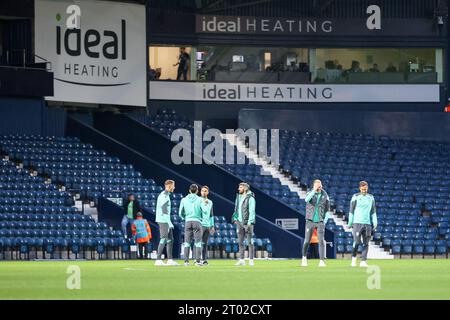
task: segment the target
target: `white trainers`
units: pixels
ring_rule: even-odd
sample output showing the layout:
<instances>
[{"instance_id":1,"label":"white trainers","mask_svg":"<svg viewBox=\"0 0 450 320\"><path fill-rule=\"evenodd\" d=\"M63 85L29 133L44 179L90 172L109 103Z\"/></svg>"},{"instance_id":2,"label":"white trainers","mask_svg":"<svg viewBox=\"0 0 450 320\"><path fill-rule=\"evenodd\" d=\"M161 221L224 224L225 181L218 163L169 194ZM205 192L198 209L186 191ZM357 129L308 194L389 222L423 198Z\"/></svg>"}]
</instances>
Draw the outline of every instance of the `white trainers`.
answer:
<instances>
[{"instance_id":1,"label":"white trainers","mask_svg":"<svg viewBox=\"0 0 450 320\"><path fill-rule=\"evenodd\" d=\"M255 260L251 259L249 261L249 266L254 266L254 261Z\"/></svg>"},{"instance_id":2,"label":"white trainers","mask_svg":"<svg viewBox=\"0 0 450 320\"><path fill-rule=\"evenodd\" d=\"M203 263L201 262L195 262L195 264L193 265L198 266L203 266Z\"/></svg>"},{"instance_id":3,"label":"white trainers","mask_svg":"<svg viewBox=\"0 0 450 320\"><path fill-rule=\"evenodd\" d=\"M326 267L326 265L324 261L325 260L320 260L319 265L319 267Z\"/></svg>"},{"instance_id":4,"label":"white trainers","mask_svg":"<svg viewBox=\"0 0 450 320\"><path fill-rule=\"evenodd\" d=\"M356 267L357 259L356 257L352 257L351 263L351 267Z\"/></svg>"},{"instance_id":5,"label":"white trainers","mask_svg":"<svg viewBox=\"0 0 450 320\"><path fill-rule=\"evenodd\" d=\"M166 264L161 260L156 260L154 265L157 266L165 266Z\"/></svg>"},{"instance_id":6,"label":"white trainers","mask_svg":"<svg viewBox=\"0 0 450 320\"><path fill-rule=\"evenodd\" d=\"M308 258L304 257L302 259L301 266L303 267L307 267L308 266L307 259Z\"/></svg>"},{"instance_id":7,"label":"white trainers","mask_svg":"<svg viewBox=\"0 0 450 320\"><path fill-rule=\"evenodd\" d=\"M166 264L168 266L180 266L178 265L180 264L175 261L171 259L169 259Z\"/></svg>"},{"instance_id":8,"label":"white trainers","mask_svg":"<svg viewBox=\"0 0 450 320\"><path fill-rule=\"evenodd\" d=\"M367 262L365 261L361 261L360 263L360 267L362 267L367 268L368 266Z\"/></svg>"},{"instance_id":9,"label":"white trainers","mask_svg":"<svg viewBox=\"0 0 450 320\"><path fill-rule=\"evenodd\" d=\"M184 262L184 266L189 266L189 262L185 261L187 262Z\"/></svg>"},{"instance_id":10,"label":"white trainers","mask_svg":"<svg viewBox=\"0 0 450 320\"><path fill-rule=\"evenodd\" d=\"M239 266L245 266L245 260L243 259L239 259L237 263L234 265Z\"/></svg>"}]
</instances>

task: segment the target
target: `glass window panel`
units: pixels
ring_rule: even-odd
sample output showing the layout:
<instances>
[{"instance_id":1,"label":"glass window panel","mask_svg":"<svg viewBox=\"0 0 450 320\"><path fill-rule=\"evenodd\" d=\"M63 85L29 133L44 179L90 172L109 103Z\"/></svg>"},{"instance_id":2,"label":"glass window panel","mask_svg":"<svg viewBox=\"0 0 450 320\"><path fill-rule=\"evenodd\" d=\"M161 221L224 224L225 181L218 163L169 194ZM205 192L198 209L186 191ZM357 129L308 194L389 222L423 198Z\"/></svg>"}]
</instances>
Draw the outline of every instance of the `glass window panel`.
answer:
<instances>
[{"instance_id":1,"label":"glass window panel","mask_svg":"<svg viewBox=\"0 0 450 320\"><path fill-rule=\"evenodd\" d=\"M385 84L420 83L442 83L444 79L444 54L443 49L428 48L301 48L218 46L185 46L186 57L180 58L180 46L155 46L149 47L150 78L161 80L177 80L182 65L185 72L181 71L181 76L186 72L186 80L197 81L272 83L291 83L295 84L310 83L350 83L354 84L375 83Z\"/></svg>"},{"instance_id":2,"label":"glass window panel","mask_svg":"<svg viewBox=\"0 0 450 320\"><path fill-rule=\"evenodd\" d=\"M377 48L327 49L321 48L315 50L315 68L312 79L316 83L435 83L443 81L443 58L442 49L424 48Z\"/></svg>"}]
</instances>

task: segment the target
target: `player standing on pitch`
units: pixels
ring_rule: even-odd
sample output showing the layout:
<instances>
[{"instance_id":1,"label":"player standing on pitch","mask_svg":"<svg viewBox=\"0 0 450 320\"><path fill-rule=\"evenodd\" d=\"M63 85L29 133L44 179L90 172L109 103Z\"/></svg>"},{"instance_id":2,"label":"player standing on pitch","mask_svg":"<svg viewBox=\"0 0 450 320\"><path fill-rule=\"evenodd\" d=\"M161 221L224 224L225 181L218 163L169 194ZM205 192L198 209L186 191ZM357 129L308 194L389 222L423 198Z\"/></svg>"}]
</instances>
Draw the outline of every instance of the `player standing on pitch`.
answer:
<instances>
[{"instance_id":1,"label":"player standing on pitch","mask_svg":"<svg viewBox=\"0 0 450 320\"><path fill-rule=\"evenodd\" d=\"M353 229L352 231L354 240L353 245L351 266L355 268L357 259L357 253L358 247L362 239L363 247L364 245L361 257L360 267L368 267L367 262L367 258L369 246L369 242L372 235L372 231L377 228L377 219L375 201L374 196L368 193L368 183L362 180L359 184L360 193L353 195L350 205L349 218L348 226Z\"/></svg>"},{"instance_id":2,"label":"player standing on pitch","mask_svg":"<svg viewBox=\"0 0 450 320\"><path fill-rule=\"evenodd\" d=\"M249 250L249 265L254 266L254 246L253 235L256 216L255 210L256 204L255 198L253 192L250 191L250 186L244 182L240 182L238 189L238 194L235 201L235 209L232 218L232 223L237 224L239 247L239 260L235 265L245 265L244 254L244 239L247 239Z\"/></svg>"},{"instance_id":3,"label":"player standing on pitch","mask_svg":"<svg viewBox=\"0 0 450 320\"><path fill-rule=\"evenodd\" d=\"M209 186L204 186L201 188L202 206L202 214L203 212L202 221L202 259L201 263L204 265L208 265L207 258L207 253L208 241L211 234L214 234L214 223L213 206L213 202L208 198L209 190Z\"/></svg>"},{"instance_id":4,"label":"player standing on pitch","mask_svg":"<svg viewBox=\"0 0 450 320\"><path fill-rule=\"evenodd\" d=\"M175 186L175 182L172 180L165 180L165 190L160 193L157 199L156 210L156 222L159 224L160 240L157 253L157 259L155 262L155 266L162 266L167 265L169 266L178 265L178 263L172 260L173 254L173 230L174 226L171 221L171 206L170 193L174 192ZM166 246L168 260L166 264L161 260L161 256L163 251Z\"/></svg>"},{"instance_id":5,"label":"player standing on pitch","mask_svg":"<svg viewBox=\"0 0 450 320\"><path fill-rule=\"evenodd\" d=\"M312 189L306 195L305 201L306 203L306 213L305 236L302 253L302 259L301 266L306 267L307 265L307 254L311 239L315 228L317 228L317 230L319 241L319 259L320 257L319 267L325 267L326 265L324 261L325 253L325 242L324 238L325 232L325 226L329 218L330 204L329 196L323 188L320 180L314 180Z\"/></svg>"},{"instance_id":6,"label":"player standing on pitch","mask_svg":"<svg viewBox=\"0 0 450 320\"><path fill-rule=\"evenodd\" d=\"M195 183L189 186L189 194L181 200L179 210L179 215L185 222L185 233L184 252L185 266L189 266L189 256L192 239L194 239L194 249L195 266L203 266L200 262L202 247L202 224L201 224L203 216L202 207L202 203L203 199L197 195L198 191L198 187Z\"/></svg>"}]
</instances>

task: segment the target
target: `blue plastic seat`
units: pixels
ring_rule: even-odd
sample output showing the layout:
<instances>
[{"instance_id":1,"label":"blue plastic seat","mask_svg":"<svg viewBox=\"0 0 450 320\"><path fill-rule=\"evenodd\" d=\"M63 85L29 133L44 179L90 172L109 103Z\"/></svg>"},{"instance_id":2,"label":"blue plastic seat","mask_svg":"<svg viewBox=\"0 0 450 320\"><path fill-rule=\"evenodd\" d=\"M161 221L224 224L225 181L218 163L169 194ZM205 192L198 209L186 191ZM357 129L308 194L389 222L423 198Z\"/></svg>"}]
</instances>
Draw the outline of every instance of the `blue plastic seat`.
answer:
<instances>
[{"instance_id":1,"label":"blue plastic seat","mask_svg":"<svg viewBox=\"0 0 450 320\"><path fill-rule=\"evenodd\" d=\"M274 253L273 252L273 247L270 239L265 239L265 250L270 254Z\"/></svg>"},{"instance_id":2,"label":"blue plastic seat","mask_svg":"<svg viewBox=\"0 0 450 320\"><path fill-rule=\"evenodd\" d=\"M403 241L401 250L402 254L407 254L411 255L413 251L413 249L412 242Z\"/></svg>"},{"instance_id":3,"label":"blue plastic seat","mask_svg":"<svg viewBox=\"0 0 450 320\"><path fill-rule=\"evenodd\" d=\"M49 253L49 254L53 255L53 254L55 250L55 239L53 238L45 238L43 244L45 253Z\"/></svg>"},{"instance_id":4,"label":"blue plastic seat","mask_svg":"<svg viewBox=\"0 0 450 320\"><path fill-rule=\"evenodd\" d=\"M402 246L400 244L396 245L393 244L392 247L392 249L391 253L394 254L400 254L402 251Z\"/></svg>"},{"instance_id":5,"label":"blue plastic seat","mask_svg":"<svg viewBox=\"0 0 450 320\"><path fill-rule=\"evenodd\" d=\"M106 239L104 238L97 238L96 243L96 250L99 255L101 255L105 253L106 251Z\"/></svg>"},{"instance_id":6,"label":"blue plastic seat","mask_svg":"<svg viewBox=\"0 0 450 320\"><path fill-rule=\"evenodd\" d=\"M423 255L424 251L424 241L422 240L414 240L413 245L413 254L416 254Z\"/></svg>"},{"instance_id":7,"label":"blue plastic seat","mask_svg":"<svg viewBox=\"0 0 450 320\"><path fill-rule=\"evenodd\" d=\"M226 253L228 254L232 252L232 243L230 239L229 238L225 238L224 240L223 238L223 243L225 250Z\"/></svg>"},{"instance_id":8,"label":"blue plastic seat","mask_svg":"<svg viewBox=\"0 0 450 320\"><path fill-rule=\"evenodd\" d=\"M390 238L383 238L382 243L383 247L390 247L391 245L392 239Z\"/></svg>"},{"instance_id":9,"label":"blue plastic seat","mask_svg":"<svg viewBox=\"0 0 450 320\"><path fill-rule=\"evenodd\" d=\"M238 241L235 239L231 239L232 248L232 252L235 253L237 253L239 250ZM265 243L263 239L263 246L265 246Z\"/></svg>"},{"instance_id":10,"label":"blue plastic seat","mask_svg":"<svg viewBox=\"0 0 450 320\"><path fill-rule=\"evenodd\" d=\"M435 241L433 240L426 240L424 243L425 248L424 249L424 253L430 255L435 253Z\"/></svg>"},{"instance_id":11,"label":"blue plastic seat","mask_svg":"<svg viewBox=\"0 0 450 320\"><path fill-rule=\"evenodd\" d=\"M217 237L216 239L215 237L215 250L220 250L222 246L223 242L223 239L221 237Z\"/></svg>"},{"instance_id":12,"label":"blue plastic seat","mask_svg":"<svg viewBox=\"0 0 450 320\"><path fill-rule=\"evenodd\" d=\"M436 248L436 254L443 255L447 253L447 246L445 245L437 245Z\"/></svg>"}]
</instances>

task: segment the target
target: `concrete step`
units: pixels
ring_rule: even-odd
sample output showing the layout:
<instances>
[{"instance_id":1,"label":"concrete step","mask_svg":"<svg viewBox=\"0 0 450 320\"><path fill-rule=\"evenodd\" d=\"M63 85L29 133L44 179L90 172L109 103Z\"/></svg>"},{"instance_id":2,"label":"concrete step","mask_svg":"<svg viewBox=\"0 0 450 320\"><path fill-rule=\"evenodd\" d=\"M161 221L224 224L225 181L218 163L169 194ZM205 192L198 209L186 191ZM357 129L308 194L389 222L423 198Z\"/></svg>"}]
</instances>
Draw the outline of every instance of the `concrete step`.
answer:
<instances>
[{"instance_id":1,"label":"concrete step","mask_svg":"<svg viewBox=\"0 0 450 320\"><path fill-rule=\"evenodd\" d=\"M75 207L81 212L82 212L84 208L84 214L92 216L97 223L98 221L98 212L96 207L90 207L90 205L88 204L83 204L82 201L77 200L76 202L75 200Z\"/></svg>"},{"instance_id":2,"label":"concrete step","mask_svg":"<svg viewBox=\"0 0 450 320\"><path fill-rule=\"evenodd\" d=\"M388 252L385 251L381 246L377 245L374 241L370 241L369 243L369 247L368 258L371 259L394 259L394 255L392 255ZM332 216L336 224L343 227L345 232L351 232L351 230L348 226L346 221L334 214Z\"/></svg>"}]
</instances>

